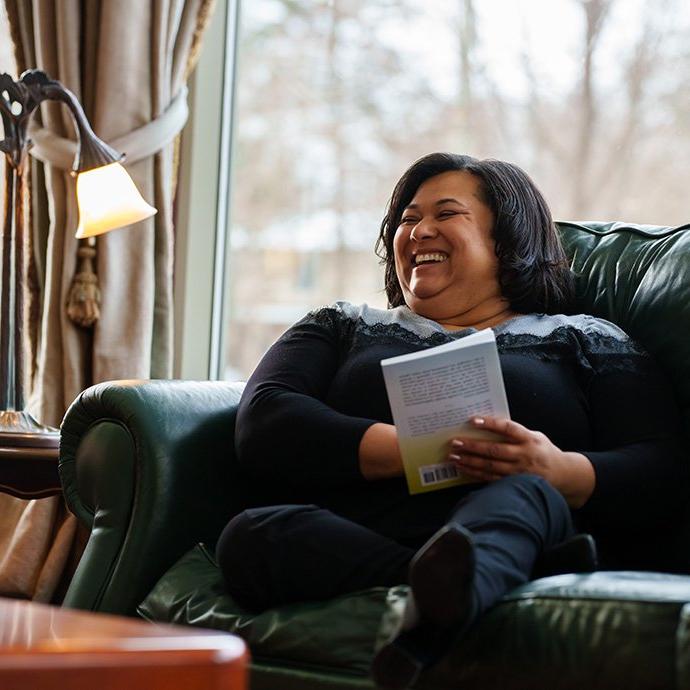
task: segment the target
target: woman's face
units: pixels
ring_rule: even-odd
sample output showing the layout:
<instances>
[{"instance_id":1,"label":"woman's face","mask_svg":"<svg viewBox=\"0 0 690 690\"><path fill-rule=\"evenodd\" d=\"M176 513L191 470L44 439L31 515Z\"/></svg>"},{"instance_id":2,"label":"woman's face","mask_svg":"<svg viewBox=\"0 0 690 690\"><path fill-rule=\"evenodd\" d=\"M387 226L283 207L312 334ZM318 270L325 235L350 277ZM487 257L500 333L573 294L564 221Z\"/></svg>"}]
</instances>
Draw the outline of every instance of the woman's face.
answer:
<instances>
[{"instance_id":1,"label":"woman's face","mask_svg":"<svg viewBox=\"0 0 690 690\"><path fill-rule=\"evenodd\" d=\"M449 171L428 179L419 188L410 203L405 209L393 243L396 272L406 304L414 312L436 320L448 319L477 311L497 299L502 300L498 276L498 264L492 232L494 221L493 213L487 205L480 200L479 179L467 171Z\"/></svg>"}]
</instances>

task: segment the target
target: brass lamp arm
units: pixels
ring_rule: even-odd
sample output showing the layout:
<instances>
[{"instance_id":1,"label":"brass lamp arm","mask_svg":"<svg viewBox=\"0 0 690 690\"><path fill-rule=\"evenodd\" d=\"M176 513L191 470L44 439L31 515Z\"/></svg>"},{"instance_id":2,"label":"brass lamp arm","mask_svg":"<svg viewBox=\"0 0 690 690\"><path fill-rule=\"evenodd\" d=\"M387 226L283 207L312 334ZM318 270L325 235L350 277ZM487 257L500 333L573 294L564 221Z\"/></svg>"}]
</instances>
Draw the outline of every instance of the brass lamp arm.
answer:
<instances>
[{"instance_id":1,"label":"brass lamp arm","mask_svg":"<svg viewBox=\"0 0 690 690\"><path fill-rule=\"evenodd\" d=\"M16 83L8 74L0 74L0 111L5 129L6 139L0 143L0 150L6 154L12 166L19 169L31 145L27 135L28 120L42 101L49 100L61 102L67 106L73 118L77 132L77 152L73 166L73 174L123 160L123 156L96 136L91 127L80 103L71 91L67 89L59 82L51 79L41 70L27 70ZM14 103L19 105L15 112Z\"/></svg>"}]
</instances>

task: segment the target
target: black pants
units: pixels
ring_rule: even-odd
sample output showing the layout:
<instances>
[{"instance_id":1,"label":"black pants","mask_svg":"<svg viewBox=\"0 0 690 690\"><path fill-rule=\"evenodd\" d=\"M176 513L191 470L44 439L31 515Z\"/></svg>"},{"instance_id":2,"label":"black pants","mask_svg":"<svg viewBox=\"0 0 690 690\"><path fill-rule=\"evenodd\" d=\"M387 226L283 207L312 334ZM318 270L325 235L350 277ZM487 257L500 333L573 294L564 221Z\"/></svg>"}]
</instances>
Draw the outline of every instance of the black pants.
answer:
<instances>
[{"instance_id":1,"label":"black pants","mask_svg":"<svg viewBox=\"0 0 690 690\"><path fill-rule=\"evenodd\" d=\"M406 582L407 567L415 551L367 528L313 505L282 505L247 510L232 519L223 531L217 546L217 557L229 592L238 604L250 610L260 611L293 602L329 599L338 595L375 586L390 586ZM476 571L474 585L474 596L478 612L485 610L515 586L528 581L535 562L541 552L562 542L574 533L570 512L564 499L550 484L538 476L524 474L506 477L481 487L462 498L449 514L446 522L460 524L472 532L475 539Z\"/></svg>"}]
</instances>

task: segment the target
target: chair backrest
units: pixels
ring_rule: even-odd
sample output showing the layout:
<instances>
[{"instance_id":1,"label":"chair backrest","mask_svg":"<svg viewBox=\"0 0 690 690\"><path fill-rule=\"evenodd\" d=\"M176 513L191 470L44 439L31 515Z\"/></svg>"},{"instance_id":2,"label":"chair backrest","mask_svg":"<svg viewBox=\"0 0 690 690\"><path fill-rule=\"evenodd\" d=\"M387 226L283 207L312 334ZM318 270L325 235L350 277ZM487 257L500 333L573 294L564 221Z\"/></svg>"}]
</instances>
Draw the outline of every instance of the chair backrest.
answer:
<instances>
[{"instance_id":1,"label":"chair backrest","mask_svg":"<svg viewBox=\"0 0 690 690\"><path fill-rule=\"evenodd\" d=\"M617 324L651 353L668 376L674 389L683 418L686 433L690 438L690 225L674 227L595 222L558 222L557 226L577 279L578 310L607 319Z\"/></svg>"}]
</instances>

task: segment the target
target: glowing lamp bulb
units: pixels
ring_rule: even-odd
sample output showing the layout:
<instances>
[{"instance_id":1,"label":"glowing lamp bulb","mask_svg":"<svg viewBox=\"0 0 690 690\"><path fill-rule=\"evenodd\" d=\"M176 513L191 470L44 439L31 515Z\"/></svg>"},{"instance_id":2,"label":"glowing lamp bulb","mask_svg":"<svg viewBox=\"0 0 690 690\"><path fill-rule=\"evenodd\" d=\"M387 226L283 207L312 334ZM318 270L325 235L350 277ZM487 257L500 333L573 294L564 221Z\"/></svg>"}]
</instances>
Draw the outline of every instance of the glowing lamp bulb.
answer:
<instances>
[{"instance_id":1,"label":"glowing lamp bulb","mask_svg":"<svg viewBox=\"0 0 690 690\"><path fill-rule=\"evenodd\" d=\"M79 220L76 237L80 239L102 234L116 228L133 224L155 214L157 210L145 202L128 173L119 163L115 162L101 167L90 169L77 175L76 188L77 203L79 212Z\"/></svg>"}]
</instances>

